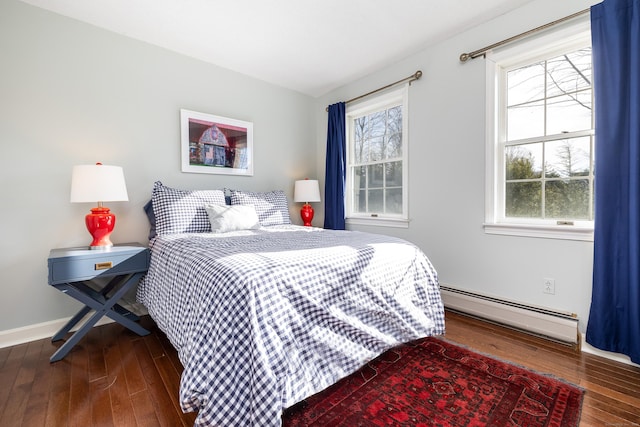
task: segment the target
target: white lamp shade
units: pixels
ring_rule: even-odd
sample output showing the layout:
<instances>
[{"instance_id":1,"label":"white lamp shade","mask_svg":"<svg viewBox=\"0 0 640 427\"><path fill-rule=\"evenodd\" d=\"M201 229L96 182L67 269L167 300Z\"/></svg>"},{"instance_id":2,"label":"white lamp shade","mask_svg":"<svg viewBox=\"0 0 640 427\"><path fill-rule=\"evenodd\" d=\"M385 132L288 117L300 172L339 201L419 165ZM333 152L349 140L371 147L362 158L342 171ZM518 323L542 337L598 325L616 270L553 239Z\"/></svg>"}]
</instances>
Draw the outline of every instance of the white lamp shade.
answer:
<instances>
[{"instance_id":1,"label":"white lamp shade","mask_svg":"<svg viewBox=\"0 0 640 427\"><path fill-rule=\"evenodd\" d=\"M295 182L294 193L294 201L306 203L311 202L318 202L322 199L320 199L319 185L317 180L312 180L306 179L304 180L299 180Z\"/></svg>"},{"instance_id":2,"label":"white lamp shade","mask_svg":"<svg viewBox=\"0 0 640 427\"><path fill-rule=\"evenodd\" d=\"M70 202L98 202L121 201L128 201L128 196L122 167L97 164L95 165L78 165L73 167Z\"/></svg>"}]
</instances>

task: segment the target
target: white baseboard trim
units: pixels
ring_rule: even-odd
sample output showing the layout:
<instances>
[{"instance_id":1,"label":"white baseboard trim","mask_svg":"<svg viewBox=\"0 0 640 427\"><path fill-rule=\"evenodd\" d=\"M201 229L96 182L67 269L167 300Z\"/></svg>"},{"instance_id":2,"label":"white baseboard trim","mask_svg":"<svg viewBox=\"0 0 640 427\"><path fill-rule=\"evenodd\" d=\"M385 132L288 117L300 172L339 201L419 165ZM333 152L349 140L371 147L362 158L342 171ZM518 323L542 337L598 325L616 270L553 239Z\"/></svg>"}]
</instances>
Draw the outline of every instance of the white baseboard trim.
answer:
<instances>
[{"instance_id":1,"label":"white baseboard trim","mask_svg":"<svg viewBox=\"0 0 640 427\"><path fill-rule=\"evenodd\" d=\"M441 284L441 294L445 307L511 327L572 345L577 345L579 337L577 316L550 308L538 307L457 288Z\"/></svg>"},{"instance_id":2,"label":"white baseboard trim","mask_svg":"<svg viewBox=\"0 0 640 427\"><path fill-rule=\"evenodd\" d=\"M46 338L50 338L64 326L72 317L60 319L8 330L4 331L0 331L0 348L8 347ZM106 316L100 319L94 327L115 322ZM86 319L94 313L91 312L70 330L75 331L81 327Z\"/></svg>"},{"instance_id":3,"label":"white baseboard trim","mask_svg":"<svg viewBox=\"0 0 640 427\"><path fill-rule=\"evenodd\" d=\"M601 350L592 346L586 342L586 334L582 334L582 340L581 351L587 353L602 357L622 363L630 365L636 367L640 367L639 365L631 361L629 357L625 355L617 353Z\"/></svg>"},{"instance_id":4,"label":"white baseboard trim","mask_svg":"<svg viewBox=\"0 0 640 427\"><path fill-rule=\"evenodd\" d=\"M474 294L468 291L441 284L441 294L446 307L478 317L532 332L565 342L571 342L571 337L580 338L579 345L580 351L591 354L636 367L640 366L630 360L628 356L622 354L605 351L595 348L586 342L586 334L578 332L578 322L577 318L566 321L567 317L571 318L574 316L567 313L555 312L561 316L557 319L552 317L541 321L539 315L535 312L541 310L547 313L554 314L554 310L534 307L529 310L520 303L516 303L517 307L512 307L513 303L508 301L506 305L500 300L494 297L488 298L480 294ZM564 333L550 332L556 329Z\"/></svg>"}]
</instances>

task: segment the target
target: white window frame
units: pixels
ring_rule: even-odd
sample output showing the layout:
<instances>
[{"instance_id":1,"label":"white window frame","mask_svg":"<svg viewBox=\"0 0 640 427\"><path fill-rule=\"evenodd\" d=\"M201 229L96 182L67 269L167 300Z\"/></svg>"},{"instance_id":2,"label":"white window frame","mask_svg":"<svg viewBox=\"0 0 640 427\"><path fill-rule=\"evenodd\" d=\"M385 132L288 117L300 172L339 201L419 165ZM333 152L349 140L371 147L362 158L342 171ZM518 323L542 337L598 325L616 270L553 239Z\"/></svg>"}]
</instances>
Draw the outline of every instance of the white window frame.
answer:
<instances>
[{"instance_id":1,"label":"white window frame","mask_svg":"<svg viewBox=\"0 0 640 427\"><path fill-rule=\"evenodd\" d=\"M505 70L537 61L551 58L559 54L591 45L589 18L585 17L568 23L538 35L486 54L486 160L485 216L484 231L489 234L587 241L593 241L593 221L573 221L572 225L561 224L554 221L534 220L523 218L505 218L503 214L504 210L504 145L499 142L505 139L503 134L506 109L499 90L502 80L506 74Z\"/></svg>"},{"instance_id":2,"label":"white window frame","mask_svg":"<svg viewBox=\"0 0 640 427\"><path fill-rule=\"evenodd\" d=\"M408 139L408 83L398 89L386 91L380 94L368 97L363 101L347 105L345 117L346 133L346 163L347 167L346 174L345 205L346 223L350 225L373 225L378 226L408 228L409 219L408 214ZM402 214L387 214L379 213L374 215L354 212L353 207L353 178L351 170L352 165L354 136L353 122L355 118L388 108L397 104L402 104L402 183Z\"/></svg>"}]
</instances>

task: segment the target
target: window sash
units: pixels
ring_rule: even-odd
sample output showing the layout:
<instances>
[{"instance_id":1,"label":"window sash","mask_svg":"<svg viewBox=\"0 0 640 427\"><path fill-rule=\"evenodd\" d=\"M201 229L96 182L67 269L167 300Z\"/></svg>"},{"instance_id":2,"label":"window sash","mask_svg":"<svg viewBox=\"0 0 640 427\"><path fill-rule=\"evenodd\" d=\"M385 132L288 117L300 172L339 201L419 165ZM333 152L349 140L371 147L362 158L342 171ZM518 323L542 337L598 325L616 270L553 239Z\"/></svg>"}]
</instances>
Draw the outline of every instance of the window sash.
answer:
<instances>
[{"instance_id":1,"label":"window sash","mask_svg":"<svg viewBox=\"0 0 640 427\"><path fill-rule=\"evenodd\" d=\"M384 93L347 107L346 117L347 131L347 173L345 197L347 222L352 223L362 223L363 220L370 224L390 226L404 226L402 222L408 219L408 116L407 100L408 84L398 89ZM355 136L355 120L380 112L384 112L398 106L402 109L402 128L399 133L395 128L390 134L384 133L388 137L401 135L401 153L387 157L377 158L373 160L369 158L357 160L354 152ZM357 178L358 168L375 168L379 166L382 170L382 181L379 185L371 186L371 179L365 175L364 184L360 185ZM393 178L394 182L388 183L385 174L386 169L395 165L400 164L401 173L395 172ZM372 209L370 197L376 192L380 192L382 202L382 209ZM365 194L364 211L358 211L355 203L362 202L356 194ZM391 198L401 198L401 202L392 203ZM395 209L388 211L394 205Z\"/></svg>"},{"instance_id":2,"label":"window sash","mask_svg":"<svg viewBox=\"0 0 640 427\"><path fill-rule=\"evenodd\" d=\"M585 20L544 35L538 38L506 47L487 54L486 61L486 99L487 117L486 150L486 187L485 220L484 227L486 233L579 240L593 240L593 220L573 220L570 225L557 219L523 218L510 218L504 216L506 178L505 171L505 147L531 143L544 143L580 137L591 137L590 154L590 185L593 186L593 156L594 152L593 139L594 135L593 128L563 133L537 136L508 141L506 133L506 92L499 89L506 86L505 76L507 71L539 61L553 58L565 52L571 52L590 45L589 20ZM554 46L553 50L547 47Z\"/></svg>"}]
</instances>

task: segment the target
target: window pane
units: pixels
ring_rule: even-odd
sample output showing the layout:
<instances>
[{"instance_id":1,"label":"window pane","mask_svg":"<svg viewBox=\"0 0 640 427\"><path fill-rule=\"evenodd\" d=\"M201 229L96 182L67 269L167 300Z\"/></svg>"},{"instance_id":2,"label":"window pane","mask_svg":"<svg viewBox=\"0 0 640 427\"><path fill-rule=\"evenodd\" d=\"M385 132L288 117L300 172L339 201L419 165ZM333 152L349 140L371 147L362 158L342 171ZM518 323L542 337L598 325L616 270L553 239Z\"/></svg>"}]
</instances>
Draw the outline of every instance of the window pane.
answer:
<instances>
[{"instance_id":1,"label":"window pane","mask_svg":"<svg viewBox=\"0 0 640 427\"><path fill-rule=\"evenodd\" d=\"M548 100L547 113L547 135L551 135L575 131L591 129L592 120L591 119L592 106L591 97L591 91L589 90L563 96L559 96Z\"/></svg>"},{"instance_id":2,"label":"window pane","mask_svg":"<svg viewBox=\"0 0 640 427\"><path fill-rule=\"evenodd\" d=\"M368 161L378 161L382 160L383 156L384 148L384 136L376 136L371 139L370 146L370 153Z\"/></svg>"},{"instance_id":3,"label":"window pane","mask_svg":"<svg viewBox=\"0 0 640 427\"><path fill-rule=\"evenodd\" d=\"M505 194L505 215L508 217L518 217L541 218L541 182L513 182L506 183Z\"/></svg>"},{"instance_id":4,"label":"window pane","mask_svg":"<svg viewBox=\"0 0 640 427\"><path fill-rule=\"evenodd\" d=\"M366 118L364 117L359 117L361 118L354 119L354 133L355 141L358 142L363 140L364 138L366 122Z\"/></svg>"},{"instance_id":5,"label":"window pane","mask_svg":"<svg viewBox=\"0 0 640 427\"><path fill-rule=\"evenodd\" d=\"M547 218L560 219L589 219L589 182L586 178L585 180L561 180L547 181L545 188L545 215Z\"/></svg>"},{"instance_id":6,"label":"window pane","mask_svg":"<svg viewBox=\"0 0 640 427\"><path fill-rule=\"evenodd\" d=\"M357 213L362 213L366 212L366 190L362 190L358 191L355 191L354 200L354 211Z\"/></svg>"},{"instance_id":7,"label":"window pane","mask_svg":"<svg viewBox=\"0 0 640 427\"><path fill-rule=\"evenodd\" d=\"M536 143L534 144L518 145L505 147L505 176L507 180L526 179L534 179L542 177L542 143Z\"/></svg>"},{"instance_id":8,"label":"window pane","mask_svg":"<svg viewBox=\"0 0 640 427\"><path fill-rule=\"evenodd\" d=\"M368 116L369 132L369 136L372 137L381 136L385 134L386 128L386 111L382 111L380 112L374 113Z\"/></svg>"},{"instance_id":9,"label":"window pane","mask_svg":"<svg viewBox=\"0 0 640 427\"><path fill-rule=\"evenodd\" d=\"M545 77L544 61L513 70L507 73L507 85L508 89L507 98L507 106L513 106L541 99L544 97Z\"/></svg>"},{"instance_id":10,"label":"window pane","mask_svg":"<svg viewBox=\"0 0 640 427\"><path fill-rule=\"evenodd\" d=\"M353 168L354 178L354 188L357 190L362 189L366 187L366 167L362 166L358 167Z\"/></svg>"},{"instance_id":11,"label":"window pane","mask_svg":"<svg viewBox=\"0 0 640 427\"><path fill-rule=\"evenodd\" d=\"M511 141L538 136L544 135L544 101L537 101L532 103L522 104L518 106L508 107L507 112L507 140Z\"/></svg>"},{"instance_id":12,"label":"window pane","mask_svg":"<svg viewBox=\"0 0 640 427\"><path fill-rule=\"evenodd\" d=\"M383 197L383 189L377 189L375 190L368 190L368 208L367 212L384 212Z\"/></svg>"},{"instance_id":13,"label":"window pane","mask_svg":"<svg viewBox=\"0 0 640 427\"><path fill-rule=\"evenodd\" d=\"M354 160L353 163L358 164L364 163L368 160L369 156L369 139L364 136L365 128L363 125L365 122L359 119L354 121L354 126L355 128L356 140L352 143Z\"/></svg>"},{"instance_id":14,"label":"window pane","mask_svg":"<svg viewBox=\"0 0 640 427\"><path fill-rule=\"evenodd\" d=\"M389 108L388 113L388 130L387 128L388 133L395 133L402 132L402 107L400 106Z\"/></svg>"},{"instance_id":15,"label":"window pane","mask_svg":"<svg viewBox=\"0 0 640 427\"><path fill-rule=\"evenodd\" d=\"M367 166L368 174L368 181L367 179L368 188L379 188L383 187L384 183L384 169L382 164L378 164L372 165Z\"/></svg>"},{"instance_id":16,"label":"window pane","mask_svg":"<svg viewBox=\"0 0 640 427\"><path fill-rule=\"evenodd\" d=\"M548 73L547 84L547 96L549 97L591 88L592 77L591 54L591 48L586 48L564 55L549 60L547 64Z\"/></svg>"},{"instance_id":17,"label":"window pane","mask_svg":"<svg viewBox=\"0 0 640 427\"><path fill-rule=\"evenodd\" d=\"M588 176L590 168L590 137L577 138L547 142L545 146L545 176L548 178L564 178L582 176Z\"/></svg>"},{"instance_id":18,"label":"window pane","mask_svg":"<svg viewBox=\"0 0 640 427\"><path fill-rule=\"evenodd\" d=\"M402 205L402 188L394 188L392 189L387 189L385 192L385 212L391 214L401 214L403 206Z\"/></svg>"},{"instance_id":19,"label":"window pane","mask_svg":"<svg viewBox=\"0 0 640 427\"><path fill-rule=\"evenodd\" d=\"M402 181L402 162L390 162L385 164L385 169L386 177L385 187L402 187L403 182Z\"/></svg>"},{"instance_id":20,"label":"window pane","mask_svg":"<svg viewBox=\"0 0 640 427\"><path fill-rule=\"evenodd\" d=\"M391 159L398 158L402 156L402 133L396 133L395 134L391 134L388 138L386 146L385 155L384 159Z\"/></svg>"}]
</instances>

